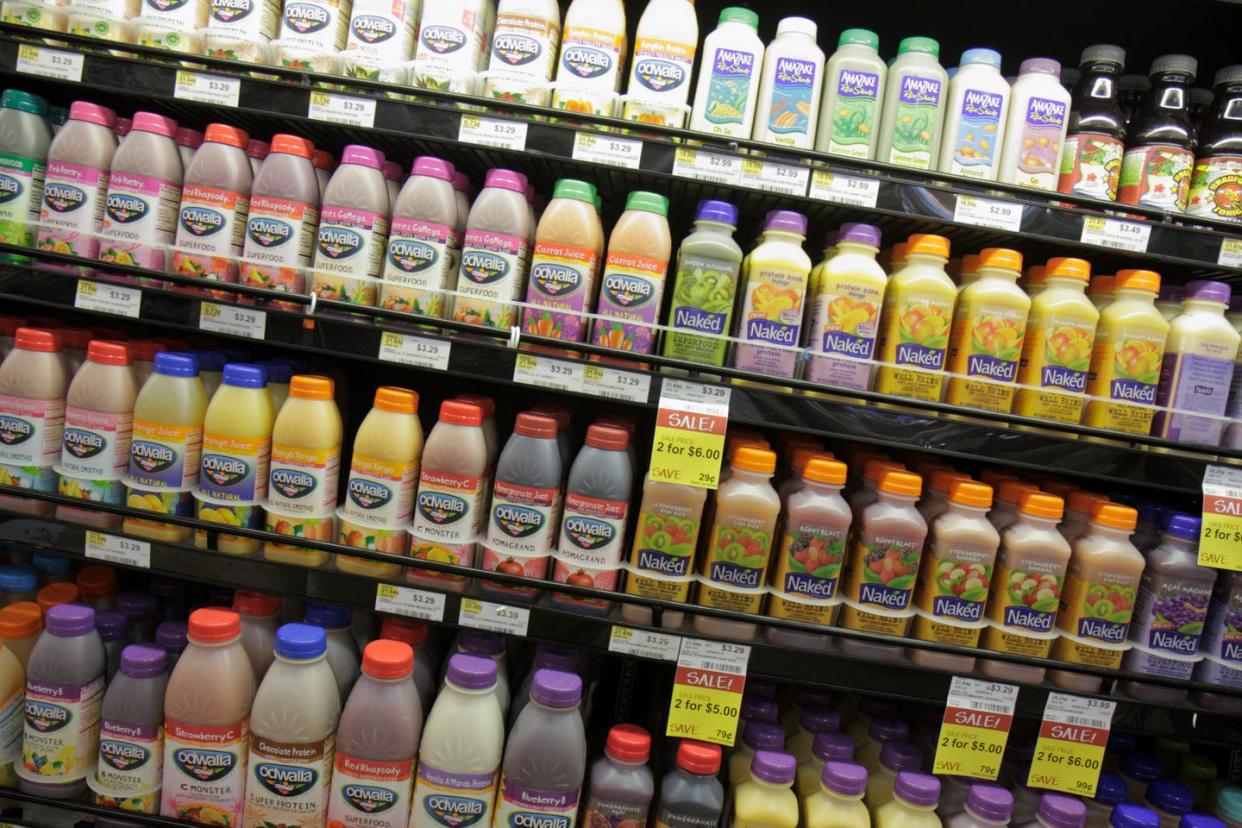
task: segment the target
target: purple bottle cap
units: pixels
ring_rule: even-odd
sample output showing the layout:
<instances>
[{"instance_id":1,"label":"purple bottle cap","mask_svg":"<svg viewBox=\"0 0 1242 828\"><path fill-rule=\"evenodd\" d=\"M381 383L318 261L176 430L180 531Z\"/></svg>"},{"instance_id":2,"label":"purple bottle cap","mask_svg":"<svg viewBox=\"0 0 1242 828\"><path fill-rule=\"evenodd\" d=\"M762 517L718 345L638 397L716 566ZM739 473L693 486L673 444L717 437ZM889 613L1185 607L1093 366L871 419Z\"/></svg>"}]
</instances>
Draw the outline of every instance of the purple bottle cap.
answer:
<instances>
[{"instance_id":1,"label":"purple bottle cap","mask_svg":"<svg viewBox=\"0 0 1242 828\"><path fill-rule=\"evenodd\" d=\"M818 734L822 732L834 732L840 730L840 717L837 712L829 709L810 707L803 709L799 722L802 729L813 734Z\"/></svg>"},{"instance_id":2,"label":"purple bottle cap","mask_svg":"<svg viewBox=\"0 0 1242 828\"><path fill-rule=\"evenodd\" d=\"M880 718L871 720L868 732L872 741L883 743L894 741L907 741L909 737L909 727L906 722L897 719Z\"/></svg>"},{"instance_id":3,"label":"purple bottle cap","mask_svg":"<svg viewBox=\"0 0 1242 828\"><path fill-rule=\"evenodd\" d=\"M868 774L866 768L860 764L850 761L830 761L826 761L821 778L822 784L828 789L840 795L852 797L862 795L867 788Z\"/></svg>"},{"instance_id":4,"label":"purple bottle cap","mask_svg":"<svg viewBox=\"0 0 1242 828\"><path fill-rule=\"evenodd\" d=\"M1161 286L1158 296L1160 301L1169 302L1180 303L1185 296L1186 290L1183 285L1169 283L1165 282Z\"/></svg>"},{"instance_id":5,"label":"purple bottle cap","mask_svg":"<svg viewBox=\"0 0 1242 828\"><path fill-rule=\"evenodd\" d=\"M340 164L354 164L375 169L382 170L385 161L384 154L378 150L362 145L353 144L345 146L340 159Z\"/></svg>"},{"instance_id":6,"label":"purple bottle cap","mask_svg":"<svg viewBox=\"0 0 1242 828\"><path fill-rule=\"evenodd\" d=\"M467 631L461 635L458 641L458 649L464 653L492 658L500 657L505 651L505 641L502 636L476 631Z\"/></svg>"},{"instance_id":7,"label":"purple bottle cap","mask_svg":"<svg viewBox=\"0 0 1242 828\"><path fill-rule=\"evenodd\" d=\"M895 796L912 805L919 806L933 806L938 803L940 792L940 780L934 776L911 771L901 771L897 776L894 791Z\"/></svg>"},{"instance_id":8,"label":"purple bottle cap","mask_svg":"<svg viewBox=\"0 0 1242 828\"><path fill-rule=\"evenodd\" d=\"M166 621L157 626L154 637L155 643L166 651L172 653L181 653L187 647L188 626L186 622L180 621Z\"/></svg>"},{"instance_id":9,"label":"purple bottle cap","mask_svg":"<svg viewBox=\"0 0 1242 828\"><path fill-rule=\"evenodd\" d=\"M124 648L121 655L120 672L129 677L138 679L153 677L163 673L166 663L166 651L160 647L140 644L133 644Z\"/></svg>"},{"instance_id":10,"label":"purple bottle cap","mask_svg":"<svg viewBox=\"0 0 1242 828\"><path fill-rule=\"evenodd\" d=\"M1013 795L1007 790L997 785L989 784L972 784L969 790L966 803L966 808L975 815L986 820L1007 823L1011 818L1014 801Z\"/></svg>"},{"instance_id":11,"label":"purple bottle cap","mask_svg":"<svg viewBox=\"0 0 1242 828\"><path fill-rule=\"evenodd\" d=\"M581 665L582 657L581 652L572 648L541 643L537 645L533 661L535 670L545 669L566 672L577 672Z\"/></svg>"},{"instance_id":12,"label":"purple bottle cap","mask_svg":"<svg viewBox=\"0 0 1242 828\"><path fill-rule=\"evenodd\" d=\"M1162 774L1162 761L1155 755L1148 752L1131 750L1123 755L1120 764L1120 770L1123 775L1144 783L1149 783L1156 780Z\"/></svg>"},{"instance_id":13,"label":"purple bottle cap","mask_svg":"<svg viewBox=\"0 0 1242 828\"><path fill-rule=\"evenodd\" d=\"M116 609L130 619L140 619L155 616L157 609L157 603L155 597L147 592L122 592L116 598Z\"/></svg>"},{"instance_id":14,"label":"purple bottle cap","mask_svg":"<svg viewBox=\"0 0 1242 828\"><path fill-rule=\"evenodd\" d=\"M894 718L898 715L899 709L898 704L891 700L872 697L866 697L859 702L859 709L861 713L869 718Z\"/></svg>"},{"instance_id":15,"label":"purple bottle cap","mask_svg":"<svg viewBox=\"0 0 1242 828\"><path fill-rule=\"evenodd\" d=\"M770 701L775 701L777 693L777 688L774 683L760 680L747 680L743 695L746 697L755 697Z\"/></svg>"},{"instance_id":16,"label":"purple bottle cap","mask_svg":"<svg viewBox=\"0 0 1242 828\"><path fill-rule=\"evenodd\" d=\"M1082 828L1086 818L1086 805L1076 797L1050 793L1043 795L1040 801L1037 814L1041 821L1052 828Z\"/></svg>"},{"instance_id":17,"label":"purple bottle cap","mask_svg":"<svg viewBox=\"0 0 1242 828\"><path fill-rule=\"evenodd\" d=\"M65 603L53 606L46 611L44 623L46 632L58 637L74 637L88 634L95 627L95 613L92 608L78 604Z\"/></svg>"},{"instance_id":18,"label":"purple bottle cap","mask_svg":"<svg viewBox=\"0 0 1242 828\"><path fill-rule=\"evenodd\" d=\"M1162 779L1151 783L1146 790L1146 802L1155 809L1178 816L1188 813L1194 805L1194 793L1190 788L1175 781Z\"/></svg>"},{"instance_id":19,"label":"purple bottle cap","mask_svg":"<svg viewBox=\"0 0 1242 828\"><path fill-rule=\"evenodd\" d=\"M880 229L873 225L862 223L848 223L840 226L837 238L837 243L852 242L879 248L882 237Z\"/></svg>"},{"instance_id":20,"label":"purple bottle cap","mask_svg":"<svg viewBox=\"0 0 1242 828\"><path fill-rule=\"evenodd\" d=\"M794 211L784 210L777 210L769 213L765 224L765 230L769 231L788 232L797 234L805 237L807 229L807 219L805 215Z\"/></svg>"},{"instance_id":21,"label":"purple bottle cap","mask_svg":"<svg viewBox=\"0 0 1242 828\"><path fill-rule=\"evenodd\" d=\"M1059 80L1061 72L1061 66L1058 60L1048 58L1037 58L1026 59L1020 64L1019 74L1038 73L1053 75Z\"/></svg>"},{"instance_id":22,"label":"purple bottle cap","mask_svg":"<svg viewBox=\"0 0 1242 828\"><path fill-rule=\"evenodd\" d=\"M148 583L148 590L150 594L161 600L182 599L186 596L187 588L185 583L176 579L159 576L153 576Z\"/></svg>"},{"instance_id":23,"label":"purple bottle cap","mask_svg":"<svg viewBox=\"0 0 1242 828\"><path fill-rule=\"evenodd\" d=\"M459 653L450 657L446 680L460 688L468 690L481 690L493 687L497 680L497 665L492 659Z\"/></svg>"},{"instance_id":24,"label":"purple bottle cap","mask_svg":"<svg viewBox=\"0 0 1242 828\"><path fill-rule=\"evenodd\" d=\"M1201 533L1201 517L1183 513L1174 513L1166 520L1165 533L1180 539L1197 541Z\"/></svg>"},{"instance_id":25,"label":"purple bottle cap","mask_svg":"<svg viewBox=\"0 0 1242 828\"><path fill-rule=\"evenodd\" d=\"M923 760L923 754L920 748L909 742L901 741L891 741L884 744L881 751L880 764L894 771L913 771L921 767Z\"/></svg>"},{"instance_id":26,"label":"purple bottle cap","mask_svg":"<svg viewBox=\"0 0 1242 828\"><path fill-rule=\"evenodd\" d=\"M455 169L451 163L442 159L431 156L419 156L414 161L411 168L411 175L430 177L446 181L452 182Z\"/></svg>"},{"instance_id":27,"label":"purple bottle cap","mask_svg":"<svg viewBox=\"0 0 1242 828\"><path fill-rule=\"evenodd\" d=\"M525 196L527 181L524 175L515 171L497 168L489 170L485 179L485 187L504 189L519 193Z\"/></svg>"},{"instance_id":28,"label":"purple bottle cap","mask_svg":"<svg viewBox=\"0 0 1242 828\"><path fill-rule=\"evenodd\" d=\"M803 687L796 690L794 696L794 702L800 709L812 708L825 709L831 706L833 699L832 691L816 687Z\"/></svg>"},{"instance_id":29,"label":"purple bottle cap","mask_svg":"<svg viewBox=\"0 0 1242 828\"><path fill-rule=\"evenodd\" d=\"M779 707L775 702L753 697L748 699L744 697L741 705L740 718L745 721L777 722L779 718Z\"/></svg>"},{"instance_id":30,"label":"purple bottle cap","mask_svg":"<svg viewBox=\"0 0 1242 828\"><path fill-rule=\"evenodd\" d=\"M1226 823L1221 819L1215 816L1207 814L1189 813L1183 816L1179 824L1179 828L1226 828Z\"/></svg>"},{"instance_id":31,"label":"purple bottle cap","mask_svg":"<svg viewBox=\"0 0 1242 828\"><path fill-rule=\"evenodd\" d=\"M1114 828L1159 828L1161 821L1157 813L1146 807L1139 805L1122 802L1114 807L1110 817L1110 825Z\"/></svg>"},{"instance_id":32,"label":"purple bottle cap","mask_svg":"<svg viewBox=\"0 0 1242 828\"><path fill-rule=\"evenodd\" d=\"M753 777L777 785L788 785L792 783L796 775L797 762L794 756L779 750L758 750L753 757L750 770Z\"/></svg>"},{"instance_id":33,"label":"purple bottle cap","mask_svg":"<svg viewBox=\"0 0 1242 828\"><path fill-rule=\"evenodd\" d=\"M96 629L104 642L120 640L125 637L128 624L128 619L123 613L113 610L102 609L96 611Z\"/></svg>"},{"instance_id":34,"label":"purple bottle cap","mask_svg":"<svg viewBox=\"0 0 1242 828\"><path fill-rule=\"evenodd\" d=\"M737 227L737 208L732 203L716 200L704 200L698 204L695 221L711 221L726 224L732 227Z\"/></svg>"},{"instance_id":35,"label":"purple bottle cap","mask_svg":"<svg viewBox=\"0 0 1242 828\"><path fill-rule=\"evenodd\" d=\"M582 691L582 680L576 673L547 669L540 669L535 673L530 692L531 700L550 708L565 709L574 707L580 702Z\"/></svg>"},{"instance_id":36,"label":"purple bottle cap","mask_svg":"<svg viewBox=\"0 0 1242 828\"><path fill-rule=\"evenodd\" d=\"M812 747L812 753L815 757L829 761L849 761L853 759L855 747L853 741L848 735L838 732L828 731L816 733Z\"/></svg>"},{"instance_id":37,"label":"purple bottle cap","mask_svg":"<svg viewBox=\"0 0 1242 828\"><path fill-rule=\"evenodd\" d=\"M1226 283L1215 281L1199 281L1189 284L1184 298L1200 301L1209 301L1229 304L1232 297L1231 287Z\"/></svg>"},{"instance_id":38,"label":"purple bottle cap","mask_svg":"<svg viewBox=\"0 0 1242 828\"><path fill-rule=\"evenodd\" d=\"M748 721L743 731L742 740L745 745L756 751L765 750L776 751L783 750L785 737L784 728L775 723L756 720Z\"/></svg>"}]
</instances>

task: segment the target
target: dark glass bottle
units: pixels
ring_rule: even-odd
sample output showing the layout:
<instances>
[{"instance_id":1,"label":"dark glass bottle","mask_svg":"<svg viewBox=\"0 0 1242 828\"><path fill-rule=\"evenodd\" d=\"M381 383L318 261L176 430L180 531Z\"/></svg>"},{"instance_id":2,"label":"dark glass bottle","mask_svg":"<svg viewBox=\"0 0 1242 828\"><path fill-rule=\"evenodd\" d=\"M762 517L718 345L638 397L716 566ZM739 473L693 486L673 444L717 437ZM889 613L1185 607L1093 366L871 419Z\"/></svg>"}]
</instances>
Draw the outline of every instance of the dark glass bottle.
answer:
<instances>
[{"instance_id":1,"label":"dark glass bottle","mask_svg":"<svg viewBox=\"0 0 1242 828\"><path fill-rule=\"evenodd\" d=\"M1223 68L1217 72L1214 83L1214 100L1199 133L1198 152L1191 184L1187 213L1196 216L1242 222L1242 66L1236 65Z\"/></svg>"},{"instance_id":2,"label":"dark glass bottle","mask_svg":"<svg viewBox=\"0 0 1242 828\"><path fill-rule=\"evenodd\" d=\"M1143 98L1150 87L1150 82L1147 77L1137 74L1125 74L1120 78L1118 100L1124 114L1127 127L1133 122L1137 115L1141 106Z\"/></svg>"},{"instance_id":3,"label":"dark glass bottle","mask_svg":"<svg viewBox=\"0 0 1242 828\"><path fill-rule=\"evenodd\" d=\"M1195 133L1189 114L1189 88L1195 78L1198 63L1194 57L1175 54L1162 56L1153 61L1150 76L1152 86L1144 98L1141 110L1129 129L1126 152L1122 166L1118 196L1119 202L1182 213L1186 208L1194 159Z\"/></svg>"},{"instance_id":4,"label":"dark glass bottle","mask_svg":"<svg viewBox=\"0 0 1242 828\"><path fill-rule=\"evenodd\" d=\"M1125 116L1118 100L1119 82L1125 61L1125 50L1115 45L1100 44L1087 47L1081 55L1079 80L1074 89L1058 189L1061 192L1115 201L1125 148L1124 143L1126 127Z\"/></svg>"}]
</instances>

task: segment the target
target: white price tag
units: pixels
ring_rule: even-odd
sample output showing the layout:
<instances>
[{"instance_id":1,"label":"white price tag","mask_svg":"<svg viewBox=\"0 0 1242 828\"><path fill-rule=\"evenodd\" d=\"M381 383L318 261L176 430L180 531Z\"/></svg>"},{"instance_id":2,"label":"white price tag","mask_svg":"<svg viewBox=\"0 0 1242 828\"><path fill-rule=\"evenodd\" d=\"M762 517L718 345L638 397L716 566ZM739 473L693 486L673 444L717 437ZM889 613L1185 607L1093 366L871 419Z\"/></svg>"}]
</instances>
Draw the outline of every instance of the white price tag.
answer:
<instances>
[{"instance_id":1,"label":"white price tag","mask_svg":"<svg viewBox=\"0 0 1242 828\"><path fill-rule=\"evenodd\" d=\"M135 318L139 318L142 294L140 289L81 279L78 281L74 304L76 308Z\"/></svg>"},{"instance_id":2,"label":"white price tag","mask_svg":"<svg viewBox=\"0 0 1242 828\"><path fill-rule=\"evenodd\" d=\"M524 353L518 353L516 360L513 378L513 382L566 392L582 392L584 381L584 364Z\"/></svg>"},{"instance_id":3,"label":"white price tag","mask_svg":"<svg viewBox=\"0 0 1242 828\"><path fill-rule=\"evenodd\" d=\"M209 104L237 108L239 100L241 83L240 78L200 73L180 69L176 74L174 93L175 98Z\"/></svg>"},{"instance_id":4,"label":"white price tag","mask_svg":"<svg viewBox=\"0 0 1242 828\"><path fill-rule=\"evenodd\" d=\"M447 371L451 352L451 342L441 340L386 331L382 334L378 357L382 360L420 368L442 371Z\"/></svg>"},{"instance_id":5,"label":"white price tag","mask_svg":"<svg viewBox=\"0 0 1242 828\"><path fill-rule=\"evenodd\" d=\"M1011 718L1014 714L1018 693L1018 686L990 681L978 680L955 676L952 680L950 690L946 702L946 707L955 708Z\"/></svg>"},{"instance_id":6,"label":"white price tag","mask_svg":"<svg viewBox=\"0 0 1242 828\"><path fill-rule=\"evenodd\" d=\"M523 122L495 119L471 115L462 115L460 121L458 140L464 143L507 149L520 152L525 150L528 125Z\"/></svg>"},{"instance_id":7,"label":"white price tag","mask_svg":"<svg viewBox=\"0 0 1242 828\"><path fill-rule=\"evenodd\" d=\"M1105 741L1107 741L1107 733L1110 729L1116 705L1116 701L1084 697L1054 692L1049 693L1043 717L1043 722L1086 728L1092 728L1105 731Z\"/></svg>"},{"instance_id":8,"label":"white price tag","mask_svg":"<svg viewBox=\"0 0 1242 828\"><path fill-rule=\"evenodd\" d=\"M84 55L31 45L19 45L16 70L21 73L35 75L43 78L74 82L81 82L84 64Z\"/></svg>"},{"instance_id":9,"label":"white price tag","mask_svg":"<svg viewBox=\"0 0 1242 828\"><path fill-rule=\"evenodd\" d=\"M458 622L460 626L492 632L524 637L527 633L530 613L529 609L511 606L470 598L462 598L460 608Z\"/></svg>"},{"instance_id":10,"label":"white price tag","mask_svg":"<svg viewBox=\"0 0 1242 828\"><path fill-rule=\"evenodd\" d=\"M1111 249L1142 253L1146 252L1152 228L1146 224L1119 220L1097 216L1091 216L1084 219L1080 241L1085 244L1090 244Z\"/></svg>"},{"instance_id":11,"label":"white price tag","mask_svg":"<svg viewBox=\"0 0 1242 828\"><path fill-rule=\"evenodd\" d=\"M809 194L812 199L867 208L876 208L880 186L879 180L853 176L822 170L816 170L811 177Z\"/></svg>"},{"instance_id":12,"label":"white price tag","mask_svg":"<svg viewBox=\"0 0 1242 828\"><path fill-rule=\"evenodd\" d=\"M376 110L376 100L316 91L311 91L307 117L314 120L370 129L374 126Z\"/></svg>"},{"instance_id":13,"label":"white price tag","mask_svg":"<svg viewBox=\"0 0 1242 828\"><path fill-rule=\"evenodd\" d=\"M729 406L731 399L731 389L725 386L711 385L685 380L666 378L662 382L659 408L669 410L680 411L697 415L727 419L729 414Z\"/></svg>"},{"instance_id":14,"label":"white price tag","mask_svg":"<svg viewBox=\"0 0 1242 828\"><path fill-rule=\"evenodd\" d=\"M611 652L662 661L677 661L680 651L682 640L679 636L614 625L612 626L608 649Z\"/></svg>"},{"instance_id":15,"label":"white price tag","mask_svg":"<svg viewBox=\"0 0 1242 828\"><path fill-rule=\"evenodd\" d=\"M742 161L739 183L746 187L802 197L806 195L811 175L811 168L798 165L787 164L752 158Z\"/></svg>"},{"instance_id":16,"label":"white price tag","mask_svg":"<svg viewBox=\"0 0 1242 828\"><path fill-rule=\"evenodd\" d=\"M1004 202L972 196L957 195L953 220L960 223L1012 232L1020 231L1023 208L1021 204Z\"/></svg>"},{"instance_id":17,"label":"white price tag","mask_svg":"<svg viewBox=\"0 0 1242 828\"><path fill-rule=\"evenodd\" d=\"M150 543L106 534L95 531L87 531L85 535L85 554L87 558L100 560L111 563L147 569L150 569Z\"/></svg>"},{"instance_id":18,"label":"white price tag","mask_svg":"<svg viewBox=\"0 0 1242 828\"><path fill-rule=\"evenodd\" d=\"M588 364L583 367L583 392L591 395L645 404L649 397L651 376L619 369L610 368L595 364Z\"/></svg>"},{"instance_id":19,"label":"white price tag","mask_svg":"<svg viewBox=\"0 0 1242 828\"><path fill-rule=\"evenodd\" d=\"M375 611L442 623L445 611L446 595L380 582L377 586L375 605Z\"/></svg>"},{"instance_id":20,"label":"white price tag","mask_svg":"<svg viewBox=\"0 0 1242 828\"><path fill-rule=\"evenodd\" d=\"M676 149L673 170L673 175L710 183L726 185L735 185L739 183L742 169L742 158L689 147L680 147Z\"/></svg>"},{"instance_id":21,"label":"white price tag","mask_svg":"<svg viewBox=\"0 0 1242 828\"><path fill-rule=\"evenodd\" d=\"M643 142L637 140L627 139L584 132L577 132L572 156L574 160L598 163L630 169L640 169Z\"/></svg>"},{"instance_id":22,"label":"white price tag","mask_svg":"<svg viewBox=\"0 0 1242 828\"><path fill-rule=\"evenodd\" d=\"M1224 239L1222 242L1217 263L1222 266L1238 268L1242 268L1242 239Z\"/></svg>"},{"instance_id":23,"label":"white price tag","mask_svg":"<svg viewBox=\"0 0 1242 828\"><path fill-rule=\"evenodd\" d=\"M202 302L200 306L200 319L199 326L201 330L222 334L261 340L265 339L266 327L266 315L264 311L209 302Z\"/></svg>"}]
</instances>

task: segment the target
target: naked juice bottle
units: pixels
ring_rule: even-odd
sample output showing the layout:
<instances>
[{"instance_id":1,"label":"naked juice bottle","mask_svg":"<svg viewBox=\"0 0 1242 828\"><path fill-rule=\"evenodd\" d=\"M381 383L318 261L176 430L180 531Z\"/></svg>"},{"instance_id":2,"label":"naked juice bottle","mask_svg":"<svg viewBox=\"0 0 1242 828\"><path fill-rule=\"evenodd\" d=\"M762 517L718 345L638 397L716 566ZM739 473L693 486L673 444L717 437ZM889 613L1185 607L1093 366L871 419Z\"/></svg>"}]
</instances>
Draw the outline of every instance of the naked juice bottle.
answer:
<instances>
[{"instance_id":1,"label":"naked juice bottle","mask_svg":"<svg viewBox=\"0 0 1242 828\"><path fill-rule=\"evenodd\" d=\"M803 471L801 487L787 498L784 511L783 535L772 582L774 592L768 612L771 616L824 625L833 624L839 603L835 603L851 520L850 509L840 494L847 472L845 464L826 458L809 459Z\"/></svg>"},{"instance_id":2,"label":"naked juice bottle","mask_svg":"<svg viewBox=\"0 0 1242 828\"><path fill-rule=\"evenodd\" d=\"M600 318L594 321L591 339L593 344L614 349L647 354L654 350L656 336L653 326L659 322L666 275L672 247L668 221L669 198L656 193L638 191L629 193L624 212L612 230L596 310Z\"/></svg>"},{"instance_id":3,"label":"naked juice bottle","mask_svg":"<svg viewBox=\"0 0 1242 828\"><path fill-rule=\"evenodd\" d=\"M526 177L520 173L504 169L493 169L488 172L484 188L473 202L467 223L453 315L455 321L506 329L517 321L517 309L512 303L521 296L527 273L529 244L532 233L531 211L525 199Z\"/></svg>"},{"instance_id":4,"label":"naked juice bottle","mask_svg":"<svg viewBox=\"0 0 1242 828\"><path fill-rule=\"evenodd\" d=\"M631 570L627 576L625 590L627 594L683 603L689 599L697 547L708 490L683 484L665 482L646 477L643 484L643 495L630 556ZM650 610L627 602L621 609L627 620L636 621L650 617Z\"/></svg>"},{"instance_id":5,"label":"naked juice bottle","mask_svg":"<svg viewBox=\"0 0 1242 828\"><path fill-rule=\"evenodd\" d=\"M935 402L940 400L944 379L941 371L945 367L957 289L944 270L950 251L949 240L941 236L916 234L907 241L908 263L890 278L885 295L880 331L879 360L883 364L878 368L875 390L881 393Z\"/></svg>"},{"instance_id":6,"label":"naked juice bottle","mask_svg":"<svg viewBox=\"0 0 1242 828\"><path fill-rule=\"evenodd\" d=\"M737 336L742 342L736 345L733 360L734 367L775 377L794 377L797 366L804 303L812 265L802 246L806 238L807 218L801 213L778 209L768 214L760 242L748 256L744 265L744 284L737 324Z\"/></svg>"},{"instance_id":7,"label":"naked juice bottle","mask_svg":"<svg viewBox=\"0 0 1242 828\"><path fill-rule=\"evenodd\" d=\"M851 223L841 226L837 239L835 255L825 261L814 287L808 343L813 353L805 374L806 380L857 390L870 390L874 374L873 358L888 277L875 259L881 240L880 228L868 224Z\"/></svg>"}]
</instances>

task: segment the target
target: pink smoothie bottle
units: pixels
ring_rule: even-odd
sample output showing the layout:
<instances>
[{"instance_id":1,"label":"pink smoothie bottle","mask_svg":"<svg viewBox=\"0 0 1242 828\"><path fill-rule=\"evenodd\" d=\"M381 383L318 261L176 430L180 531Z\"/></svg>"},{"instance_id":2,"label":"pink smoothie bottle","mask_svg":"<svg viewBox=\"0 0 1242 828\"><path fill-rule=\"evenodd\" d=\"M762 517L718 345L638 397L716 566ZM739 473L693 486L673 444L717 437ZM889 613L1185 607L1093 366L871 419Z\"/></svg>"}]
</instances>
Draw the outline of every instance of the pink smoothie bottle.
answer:
<instances>
[{"instance_id":1,"label":"pink smoothie bottle","mask_svg":"<svg viewBox=\"0 0 1242 828\"><path fill-rule=\"evenodd\" d=\"M149 112L136 112L131 130L122 141L113 158L106 197L99 257L100 261L164 271L168 263L168 248L174 241L178 207L182 192L183 167L174 138L177 124L172 119Z\"/></svg>"},{"instance_id":2,"label":"pink smoothie bottle","mask_svg":"<svg viewBox=\"0 0 1242 828\"><path fill-rule=\"evenodd\" d=\"M48 151L48 163L36 245L41 250L93 259L97 255L110 169L117 145L113 132L115 113L107 108L83 101L74 101L70 107L68 120L52 141Z\"/></svg>"}]
</instances>

